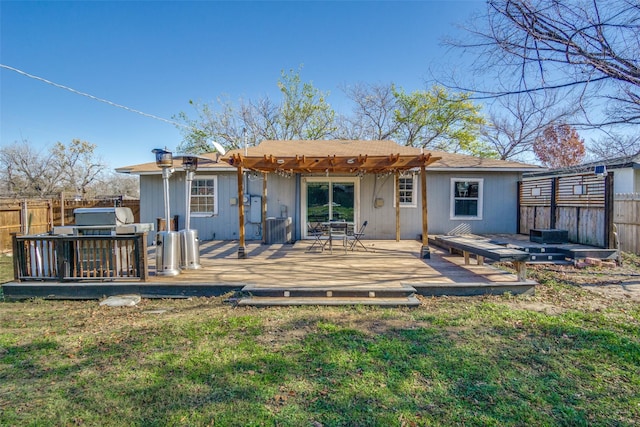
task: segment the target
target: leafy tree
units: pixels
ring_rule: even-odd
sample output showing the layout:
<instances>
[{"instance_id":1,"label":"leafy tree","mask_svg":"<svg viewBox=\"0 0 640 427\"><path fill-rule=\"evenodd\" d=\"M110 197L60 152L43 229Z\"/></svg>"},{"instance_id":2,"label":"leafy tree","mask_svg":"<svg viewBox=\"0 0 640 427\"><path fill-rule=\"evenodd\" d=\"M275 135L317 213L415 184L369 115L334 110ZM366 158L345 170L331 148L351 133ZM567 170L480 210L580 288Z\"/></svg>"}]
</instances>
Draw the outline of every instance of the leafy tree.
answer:
<instances>
[{"instance_id":1,"label":"leafy tree","mask_svg":"<svg viewBox=\"0 0 640 427\"><path fill-rule=\"evenodd\" d=\"M179 151L195 153L211 152L211 148L206 141L213 139L229 149L242 147L245 142L249 145L256 145L264 139L292 140L297 139L324 139L335 131L334 121L335 113L327 101L328 94L317 89L310 83L302 83L299 72L292 71L288 73L282 72L278 85L282 98L281 102L276 103L267 97L254 101L241 100L236 108L229 100L217 99L217 105L203 104L190 101L197 113L197 118L193 119L183 112L179 113L176 118L185 124L184 139L178 148Z\"/></svg>"},{"instance_id":2,"label":"leafy tree","mask_svg":"<svg viewBox=\"0 0 640 427\"><path fill-rule=\"evenodd\" d=\"M395 119L398 126L397 135L406 145L451 152L463 152L484 157L490 157L495 156L495 152L478 140L481 127L485 122L480 113L480 107L469 100L469 93L449 94L445 88L435 85L430 91L415 91L408 94L402 89L393 88L396 99Z\"/></svg>"},{"instance_id":3,"label":"leafy tree","mask_svg":"<svg viewBox=\"0 0 640 427\"><path fill-rule=\"evenodd\" d=\"M290 71L287 75L283 70L278 86L283 97L283 101L274 127L276 131L276 139L288 140L293 139L308 139L313 140L325 138L335 130L333 123L335 113L327 102L328 93L323 92L316 88L310 83L302 83L299 72Z\"/></svg>"},{"instance_id":4,"label":"leafy tree","mask_svg":"<svg viewBox=\"0 0 640 427\"><path fill-rule=\"evenodd\" d=\"M242 131L244 124L240 115L236 113L235 107L227 100L219 97L216 101L218 105L218 109L214 109L212 105L191 100L189 102L197 112L197 118L191 118L184 112L180 112L175 118L185 124L181 129L184 138L177 150L186 153L200 154L212 151L212 146L210 146L208 140L213 139L229 149L239 148L242 140Z\"/></svg>"},{"instance_id":5,"label":"leafy tree","mask_svg":"<svg viewBox=\"0 0 640 427\"><path fill-rule=\"evenodd\" d=\"M552 168L568 167L580 164L584 158L586 153L583 139L581 139L574 128L566 124L556 124L546 127L541 136L537 138L533 146L534 152L543 165Z\"/></svg>"}]
</instances>

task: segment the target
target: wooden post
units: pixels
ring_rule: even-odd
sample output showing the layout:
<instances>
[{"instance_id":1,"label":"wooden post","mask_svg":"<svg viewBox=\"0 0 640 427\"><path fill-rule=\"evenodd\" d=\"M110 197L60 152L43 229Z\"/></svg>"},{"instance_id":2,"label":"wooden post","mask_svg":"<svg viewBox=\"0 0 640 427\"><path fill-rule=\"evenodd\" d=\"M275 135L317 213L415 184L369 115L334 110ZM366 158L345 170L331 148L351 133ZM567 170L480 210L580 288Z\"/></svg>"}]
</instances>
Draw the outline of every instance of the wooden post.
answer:
<instances>
[{"instance_id":1,"label":"wooden post","mask_svg":"<svg viewBox=\"0 0 640 427\"><path fill-rule=\"evenodd\" d=\"M421 258L426 259L430 259L430 251L428 243L428 212L427 199L426 176L426 168L424 164L420 166L421 189L422 217L422 239Z\"/></svg>"},{"instance_id":2,"label":"wooden post","mask_svg":"<svg viewBox=\"0 0 640 427\"><path fill-rule=\"evenodd\" d=\"M60 202L61 220L61 224L59 225L64 226L65 224L65 202L64 191L61 191L60 196Z\"/></svg>"},{"instance_id":3,"label":"wooden post","mask_svg":"<svg viewBox=\"0 0 640 427\"><path fill-rule=\"evenodd\" d=\"M23 252L21 250L23 246L18 244L17 237L18 233L14 232L11 232L13 260L14 281L20 282L20 278L22 270L21 267L24 261L24 257L22 256Z\"/></svg>"},{"instance_id":4,"label":"wooden post","mask_svg":"<svg viewBox=\"0 0 640 427\"><path fill-rule=\"evenodd\" d=\"M139 269L140 281L147 281L149 276L148 275L148 267L147 244L147 232L142 233L137 235L136 242L135 240L136 251L139 257L136 264L138 265Z\"/></svg>"},{"instance_id":5,"label":"wooden post","mask_svg":"<svg viewBox=\"0 0 640 427\"><path fill-rule=\"evenodd\" d=\"M604 209L604 248L617 249L614 237L614 174L611 172L606 175L605 180Z\"/></svg>"},{"instance_id":6,"label":"wooden post","mask_svg":"<svg viewBox=\"0 0 640 427\"><path fill-rule=\"evenodd\" d=\"M245 229L245 217L243 195L244 192L243 187L243 175L242 166L238 166L237 171L237 176L238 198L239 202L238 204L239 226L239 237L238 258L246 258Z\"/></svg>"},{"instance_id":7,"label":"wooden post","mask_svg":"<svg viewBox=\"0 0 640 427\"><path fill-rule=\"evenodd\" d=\"M395 194L396 216L396 241L399 242L400 240L400 182L399 180L400 176L398 170L395 173Z\"/></svg>"},{"instance_id":8,"label":"wooden post","mask_svg":"<svg viewBox=\"0 0 640 427\"><path fill-rule=\"evenodd\" d=\"M555 176L552 180L551 191L550 211L549 226L550 229L555 229L556 227L557 206L557 202L559 183L559 178Z\"/></svg>"},{"instance_id":9,"label":"wooden post","mask_svg":"<svg viewBox=\"0 0 640 427\"><path fill-rule=\"evenodd\" d=\"M53 227L53 203L52 199L48 199L47 202L47 227L48 231L51 231Z\"/></svg>"},{"instance_id":10,"label":"wooden post","mask_svg":"<svg viewBox=\"0 0 640 427\"><path fill-rule=\"evenodd\" d=\"M526 273L526 262L522 261L514 261L513 263L514 269L515 267L517 277L519 281L526 281L527 274Z\"/></svg>"},{"instance_id":11,"label":"wooden post","mask_svg":"<svg viewBox=\"0 0 640 427\"><path fill-rule=\"evenodd\" d=\"M266 234L265 232L266 228L267 206L267 181L268 173L263 171L263 177L262 200L261 206L262 212L262 216L261 220L262 226L262 243L266 245Z\"/></svg>"},{"instance_id":12,"label":"wooden post","mask_svg":"<svg viewBox=\"0 0 640 427\"><path fill-rule=\"evenodd\" d=\"M516 234L521 234L521 212L522 204L521 206L522 200L522 181L518 181L517 184L517 204L516 208L517 212L516 219Z\"/></svg>"},{"instance_id":13,"label":"wooden post","mask_svg":"<svg viewBox=\"0 0 640 427\"><path fill-rule=\"evenodd\" d=\"M29 223L28 218L28 203L26 199L23 199L21 203L20 202L21 207L20 214L21 229L21 233L25 235L28 235L30 231Z\"/></svg>"}]
</instances>

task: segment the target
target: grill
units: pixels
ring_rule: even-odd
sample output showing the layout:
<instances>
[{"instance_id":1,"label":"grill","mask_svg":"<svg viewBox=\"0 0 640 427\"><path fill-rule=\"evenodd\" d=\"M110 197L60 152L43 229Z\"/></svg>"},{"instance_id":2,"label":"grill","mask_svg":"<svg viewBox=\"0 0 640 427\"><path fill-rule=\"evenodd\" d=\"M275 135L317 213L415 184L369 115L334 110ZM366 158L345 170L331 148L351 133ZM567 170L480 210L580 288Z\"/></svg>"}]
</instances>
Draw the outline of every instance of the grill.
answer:
<instances>
[{"instance_id":1,"label":"grill","mask_svg":"<svg viewBox=\"0 0 640 427\"><path fill-rule=\"evenodd\" d=\"M136 234L155 230L153 223L134 223L134 215L129 207L101 207L99 208L80 208L74 209L75 225L53 227L51 234L61 236L87 236L86 238L70 239L65 243L66 246L62 253L66 256L73 277L130 277L138 268L138 262L134 254L134 245L132 240L114 237Z\"/></svg>"},{"instance_id":2,"label":"grill","mask_svg":"<svg viewBox=\"0 0 640 427\"><path fill-rule=\"evenodd\" d=\"M105 207L101 208L78 208L74 210L75 225L67 226L54 226L52 234L57 235L113 235L132 234L153 231L154 227L153 223L134 223L134 215L130 208L126 207Z\"/></svg>"}]
</instances>

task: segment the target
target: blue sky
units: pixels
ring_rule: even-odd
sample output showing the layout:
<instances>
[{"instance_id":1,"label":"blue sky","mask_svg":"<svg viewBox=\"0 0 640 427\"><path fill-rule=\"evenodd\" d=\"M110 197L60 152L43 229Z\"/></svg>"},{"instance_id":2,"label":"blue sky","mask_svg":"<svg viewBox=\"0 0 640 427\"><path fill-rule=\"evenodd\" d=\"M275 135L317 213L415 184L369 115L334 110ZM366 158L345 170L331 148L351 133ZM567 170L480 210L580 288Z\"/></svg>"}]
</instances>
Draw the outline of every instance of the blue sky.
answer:
<instances>
[{"instance_id":1,"label":"blue sky","mask_svg":"<svg viewBox=\"0 0 640 427\"><path fill-rule=\"evenodd\" d=\"M440 45L444 37L460 33L458 27L474 12L484 8L484 1L287 1L233 2L211 1L182 2L138 1L0 1L0 63L111 102L167 119L182 111L192 113L188 100L211 101L224 94L234 102L240 98L256 99L264 95L279 99L276 85L282 70L298 69L302 65L301 79L330 94L329 103L339 112L348 112L349 106L339 89L342 84L393 82L409 91L430 87L430 69L438 70L444 63L448 52ZM98 155L112 168L154 160L151 149L158 147L175 148L182 139L175 126L88 98L0 67L0 145L5 146L24 139L43 151L58 141L67 143L76 138L96 144ZM446 62L462 63L466 58L446 58Z\"/></svg>"}]
</instances>

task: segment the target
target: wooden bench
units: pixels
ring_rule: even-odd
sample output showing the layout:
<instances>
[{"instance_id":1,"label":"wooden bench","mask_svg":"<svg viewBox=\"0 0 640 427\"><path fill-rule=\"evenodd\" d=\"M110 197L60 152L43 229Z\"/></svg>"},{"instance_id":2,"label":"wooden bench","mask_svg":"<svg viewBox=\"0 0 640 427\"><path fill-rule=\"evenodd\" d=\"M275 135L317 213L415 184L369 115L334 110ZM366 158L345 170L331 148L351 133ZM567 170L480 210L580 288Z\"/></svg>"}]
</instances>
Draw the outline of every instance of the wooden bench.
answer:
<instances>
[{"instance_id":1,"label":"wooden bench","mask_svg":"<svg viewBox=\"0 0 640 427\"><path fill-rule=\"evenodd\" d=\"M470 264L470 254L476 255L477 265L484 265L484 257L501 262L510 262L514 266L519 281L526 281L526 263L530 258L530 254L527 252L495 244L474 236L435 236L433 240L435 244L447 249L451 252L455 249L461 251L464 257L465 264Z\"/></svg>"}]
</instances>

